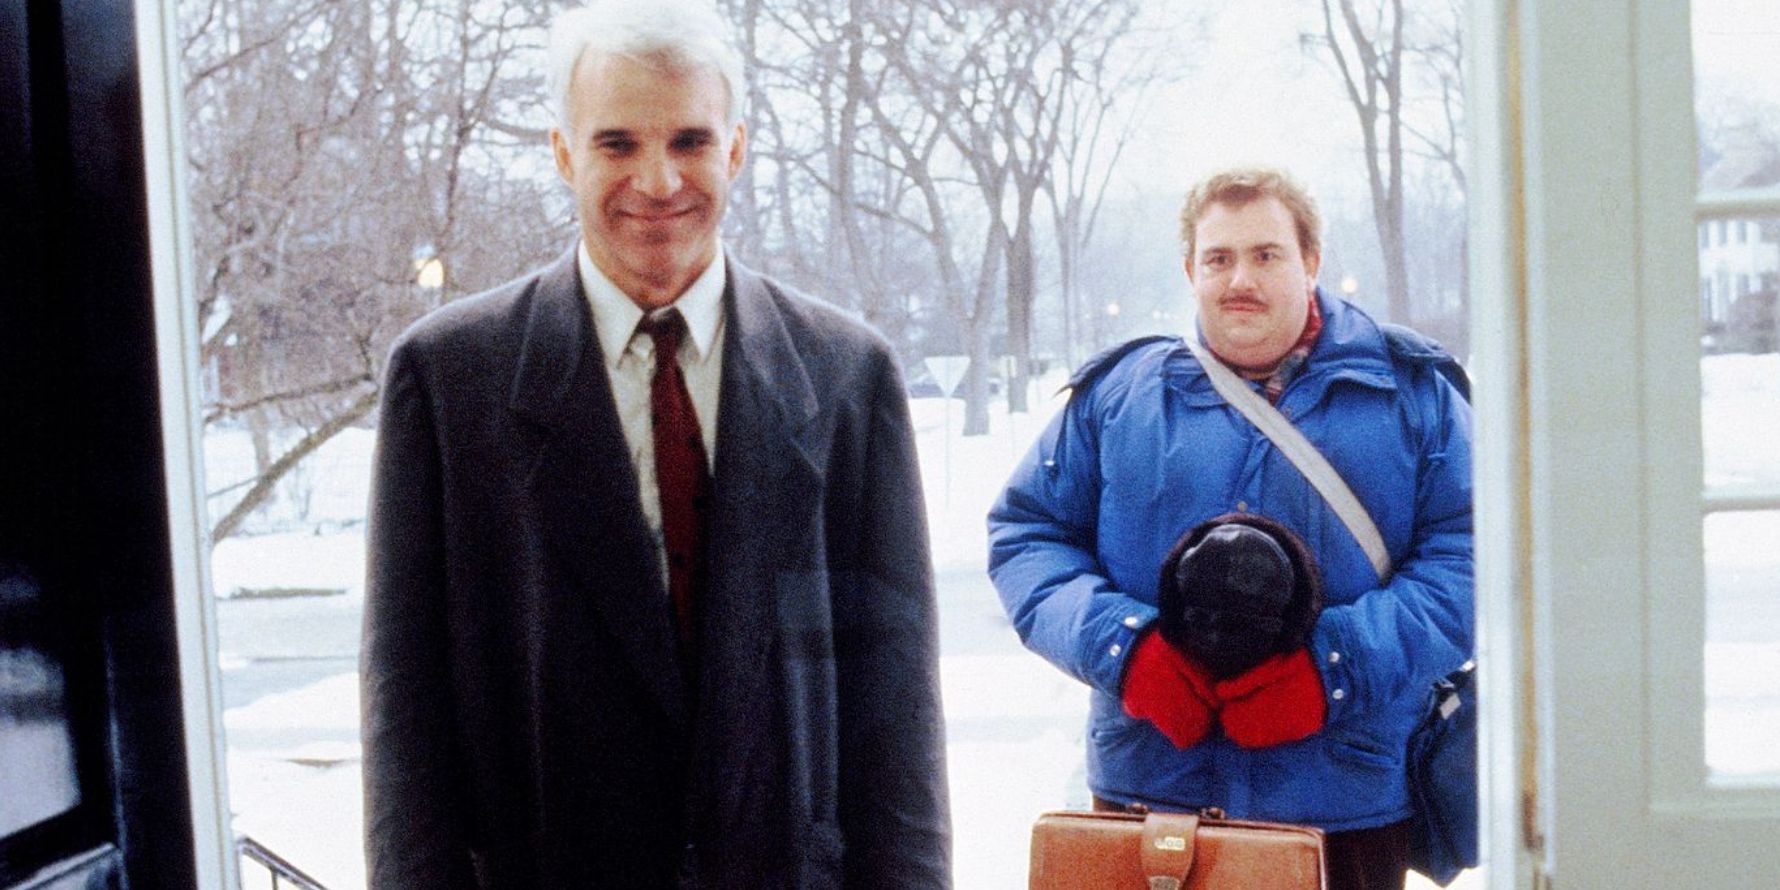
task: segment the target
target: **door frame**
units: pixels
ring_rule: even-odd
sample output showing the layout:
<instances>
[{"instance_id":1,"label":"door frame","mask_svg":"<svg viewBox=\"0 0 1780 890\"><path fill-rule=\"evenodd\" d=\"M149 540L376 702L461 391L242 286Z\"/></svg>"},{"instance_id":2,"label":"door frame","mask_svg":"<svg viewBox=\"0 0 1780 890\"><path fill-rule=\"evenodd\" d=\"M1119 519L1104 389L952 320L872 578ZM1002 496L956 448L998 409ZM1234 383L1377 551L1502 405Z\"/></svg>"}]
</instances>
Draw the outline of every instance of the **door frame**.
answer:
<instances>
[{"instance_id":1,"label":"door frame","mask_svg":"<svg viewBox=\"0 0 1780 890\"><path fill-rule=\"evenodd\" d=\"M1704 618L1698 314L1695 129L1689 4L1660 0L1591 0L1562 4L1477 0L1472 9L1473 182L1472 293L1503 297L1472 302L1479 385L1477 461L1480 645L1483 661L1486 842L1492 888L1565 887L1777 886L1780 877L1780 789L1713 787L1704 767Z\"/></svg>"}]
</instances>

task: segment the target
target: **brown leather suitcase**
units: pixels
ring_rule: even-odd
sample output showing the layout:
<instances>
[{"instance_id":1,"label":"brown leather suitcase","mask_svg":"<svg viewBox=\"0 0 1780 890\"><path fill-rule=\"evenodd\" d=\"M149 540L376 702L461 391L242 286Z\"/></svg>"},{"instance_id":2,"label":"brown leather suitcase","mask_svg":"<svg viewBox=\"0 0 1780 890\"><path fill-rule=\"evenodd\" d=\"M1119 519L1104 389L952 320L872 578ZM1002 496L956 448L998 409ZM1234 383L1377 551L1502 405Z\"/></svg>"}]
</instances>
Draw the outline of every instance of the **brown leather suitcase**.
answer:
<instances>
[{"instance_id":1,"label":"brown leather suitcase","mask_svg":"<svg viewBox=\"0 0 1780 890\"><path fill-rule=\"evenodd\" d=\"M1195 814L1154 813L1054 812L1042 815L1033 827L1029 879L1030 890L1322 890L1326 884L1322 831L1313 827L1223 819Z\"/></svg>"}]
</instances>

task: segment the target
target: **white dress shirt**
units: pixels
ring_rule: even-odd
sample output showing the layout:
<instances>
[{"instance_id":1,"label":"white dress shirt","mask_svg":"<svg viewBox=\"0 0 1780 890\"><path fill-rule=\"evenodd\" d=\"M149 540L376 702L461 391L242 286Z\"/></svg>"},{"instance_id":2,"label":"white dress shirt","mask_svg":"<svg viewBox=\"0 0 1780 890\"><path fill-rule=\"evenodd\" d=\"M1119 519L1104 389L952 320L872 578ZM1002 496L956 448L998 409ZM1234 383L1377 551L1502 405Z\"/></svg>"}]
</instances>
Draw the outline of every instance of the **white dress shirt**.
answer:
<instances>
[{"instance_id":1,"label":"white dress shirt","mask_svg":"<svg viewBox=\"0 0 1780 890\"><path fill-rule=\"evenodd\" d=\"M578 249L578 262L583 291L589 301L621 425L638 478L642 512L654 538L665 579L666 561L655 459L650 399L655 360L653 338L635 331L644 312L596 267L583 242ZM714 473L716 454L716 431L721 379L724 319L722 297L726 281L725 259L720 249L713 261L671 306L680 312L689 331L677 356L699 425L709 470Z\"/></svg>"}]
</instances>

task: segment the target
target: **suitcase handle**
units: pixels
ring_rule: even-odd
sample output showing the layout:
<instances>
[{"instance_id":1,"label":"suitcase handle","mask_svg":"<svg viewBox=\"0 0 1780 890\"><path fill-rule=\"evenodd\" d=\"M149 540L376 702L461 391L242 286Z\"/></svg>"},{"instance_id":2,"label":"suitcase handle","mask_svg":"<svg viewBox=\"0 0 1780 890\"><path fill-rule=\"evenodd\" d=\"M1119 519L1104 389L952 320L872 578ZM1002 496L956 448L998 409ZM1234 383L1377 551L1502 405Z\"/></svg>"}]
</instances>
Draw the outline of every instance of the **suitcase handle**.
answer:
<instances>
[{"instance_id":1,"label":"suitcase handle","mask_svg":"<svg viewBox=\"0 0 1780 890\"><path fill-rule=\"evenodd\" d=\"M1149 890L1179 890L1191 873L1199 815L1191 813L1161 813L1152 811L1144 815L1141 859Z\"/></svg>"}]
</instances>

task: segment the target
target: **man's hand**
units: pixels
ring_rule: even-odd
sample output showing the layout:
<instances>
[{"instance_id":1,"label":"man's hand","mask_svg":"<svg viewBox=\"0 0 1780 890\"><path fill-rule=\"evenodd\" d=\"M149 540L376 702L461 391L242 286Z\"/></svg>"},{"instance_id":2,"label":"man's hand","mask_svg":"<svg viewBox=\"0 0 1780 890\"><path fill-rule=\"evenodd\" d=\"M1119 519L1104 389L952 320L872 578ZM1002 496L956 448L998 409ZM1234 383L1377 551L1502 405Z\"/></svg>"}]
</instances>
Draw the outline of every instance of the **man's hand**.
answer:
<instances>
[{"instance_id":1,"label":"man's hand","mask_svg":"<svg viewBox=\"0 0 1780 890\"><path fill-rule=\"evenodd\" d=\"M1121 695L1124 710L1129 716L1153 723L1177 748L1186 749L1200 742L1210 730L1217 713L1217 700L1212 688L1213 678L1205 669L1182 654L1153 630L1139 638L1126 669Z\"/></svg>"},{"instance_id":2,"label":"man's hand","mask_svg":"<svg viewBox=\"0 0 1780 890\"><path fill-rule=\"evenodd\" d=\"M1322 728L1326 718L1326 705L1322 680L1307 650L1299 649L1290 653L1271 657L1246 673L1215 683L1213 696L1222 703L1222 723L1225 733L1240 746L1247 748L1263 748L1295 741L1308 737Z\"/></svg>"}]
</instances>

